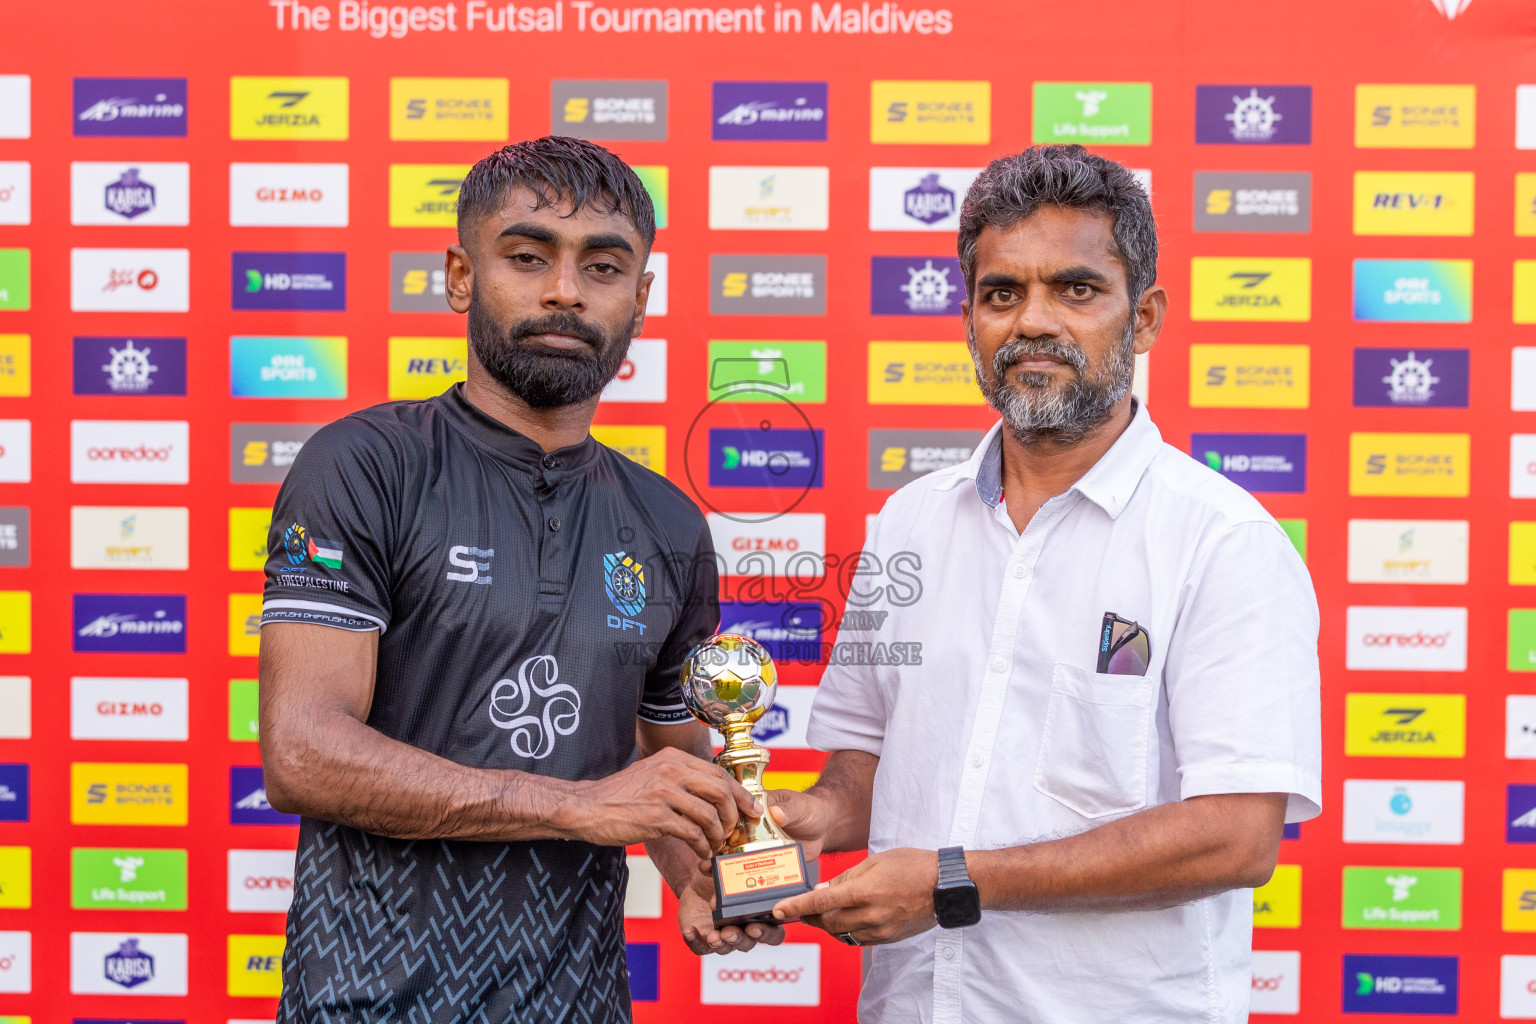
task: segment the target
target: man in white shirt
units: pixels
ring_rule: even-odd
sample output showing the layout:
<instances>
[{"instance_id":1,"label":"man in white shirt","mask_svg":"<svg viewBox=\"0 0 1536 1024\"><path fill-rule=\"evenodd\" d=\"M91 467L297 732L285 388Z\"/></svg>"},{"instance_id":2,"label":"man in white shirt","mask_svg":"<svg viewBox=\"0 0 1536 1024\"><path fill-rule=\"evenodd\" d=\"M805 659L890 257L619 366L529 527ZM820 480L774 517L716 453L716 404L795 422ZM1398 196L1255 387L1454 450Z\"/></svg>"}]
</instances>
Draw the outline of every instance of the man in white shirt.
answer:
<instances>
[{"instance_id":1,"label":"man in white shirt","mask_svg":"<svg viewBox=\"0 0 1536 1024\"><path fill-rule=\"evenodd\" d=\"M879 631L843 631L838 641L920 641L920 665L831 665L820 683L808 731L813 746L833 753L808 794L772 793L775 816L808 851L870 849L869 858L811 893L781 902L775 916L805 920L854 945L874 945L859 1005L862 1022L1167 1022L1246 1021L1251 980L1251 889L1271 877L1284 825L1321 811L1317 606L1306 568L1277 522L1246 492L1167 443L1130 393L1135 357L1156 342L1169 298L1155 282L1157 242L1148 196L1125 168L1076 146L1048 146L992 162L967 193L958 243L967 292L962 315L983 394L1002 417L968 462L909 483L886 502L865 546L874 555L850 605L888 612ZM899 551L921 558L922 593L915 602L874 590L875 572Z\"/></svg>"}]
</instances>

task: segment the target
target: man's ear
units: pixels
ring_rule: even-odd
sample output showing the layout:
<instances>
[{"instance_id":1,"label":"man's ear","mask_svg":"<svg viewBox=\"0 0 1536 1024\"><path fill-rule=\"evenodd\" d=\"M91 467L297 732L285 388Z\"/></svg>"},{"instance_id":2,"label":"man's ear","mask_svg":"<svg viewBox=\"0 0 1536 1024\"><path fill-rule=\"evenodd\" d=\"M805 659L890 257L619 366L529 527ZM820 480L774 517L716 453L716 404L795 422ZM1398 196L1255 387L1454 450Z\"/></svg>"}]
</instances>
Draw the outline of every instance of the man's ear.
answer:
<instances>
[{"instance_id":1,"label":"man's ear","mask_svg":"<svg viewBox=\"0 0 1536 1024\"><path fill-rule=\"evenodd\" d=\"M636 294L636 312L631 337L639 338L643 330L650 288L654 280L654 272L646 271L639 276Z\"/></svg>"},{"instance_id":2,"label":"man's ear","mask_svg":"<svg viewBox=\"0 0 1536 1024\"><path fill-rule=\"evenodd\" d=\"M1156 342L1162 328L1168 305L1168 297L1165 289L1159 285L1152 285L1143 292L1135 312L1135 324L1133 350L1138 355L1148 353Z\"/></svg>"},{"instance_id":3,"label":"man's ear","mask_svg":"<svg viewBox=\"0 0 1536 1024\"><path fill-rule=\"evenodd\" d=\"M469 309L473 293L473 265L463 246L459 244L453 244L447 248L445 256L446 284L446 300L451 309L457 313L465 313Z\"/></svg>"}]
</instances>

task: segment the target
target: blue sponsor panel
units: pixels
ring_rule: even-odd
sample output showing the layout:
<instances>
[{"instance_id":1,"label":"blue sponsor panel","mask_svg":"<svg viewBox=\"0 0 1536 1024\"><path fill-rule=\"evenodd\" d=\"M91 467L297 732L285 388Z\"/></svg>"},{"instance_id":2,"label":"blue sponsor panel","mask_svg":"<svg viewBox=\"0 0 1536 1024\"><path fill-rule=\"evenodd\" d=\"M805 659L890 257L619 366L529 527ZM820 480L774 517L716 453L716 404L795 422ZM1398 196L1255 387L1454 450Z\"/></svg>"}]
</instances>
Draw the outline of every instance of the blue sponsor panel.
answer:
<instances>
[{"instance_id":1,"label":"blue sponsor panel","mask_svg":"<svg viewBox=\"0 0 1536 1024\"><path fill-rule=\"evenodd\" d=\"M659 1000L659 943L629 942L626 946L628 981L632 1001L639 1002L654 1002Z\"/></svg>"},{"instance_id":2,"label":"blue sponsor panel","mask_svg":"<svg viewBox=\"0 0 1536 1024\"><path fill-rule=\"evenodd\" d=\"M963 281L958 259L943 257L894 257L874 256L871 265L871 311L873 315L958 316L964 295Z\"/></svg>"},{"instance_id":3,"label":"blue sponsor panel","mask_svg":"<svg viewBox=\"0 0 1536 1024\"><path fill-rule=\"evenodd\" d=\"M711 487L791 488L821 488L823 479L823 432L819 429L787 429L711 428L709 432L710 454L709 483Z\"/></svg>"},{"instance_id":4,"label":"blue sponsor panel","mask_svg":"<svg viewBox=\"0 0 1536 1024\"><path fill-rule=\"evenodd\" d=\"M712 139L717 140L827 141L828 86L826 82L714 82L713 87L712 118Z\"/></svg>"},{"instance_id":5,"label":"blue sponsor panel","mask_svg":"<svg viewBox=\"0 0 1536 1024\"><path fill-rule=\"evenodd\" d=\"M343 337L261 336L233 336L230 340L231 393L234 397L338 399L347 397L347 339Z\"/></svg>"},{"instance_id":6,"label":"blue sponsor panel","mask_svg":"<svg viewBox=\"0 0 1536 1024\"><path fill-rule=\"evenodd\" d=\"M1343 977L1343 1012L1350 1013L1453 1015L1458 1012L1459 962L1455 956L1401 956L1345 955Z\"/></svg>"},{"instance_id":7,"label":"blue sponsor panel","mask_svg":"<svg viewBox=\"0 0 1536 1024\"><path fill-rule=\"evenodd\" d=\"M124 653L186 653L186 596L178 594L74 594L73 599L73 649L78 652Z\"/></svg>"},{"instance_id":8,"label":"blue sponsor panel","mask_svg":"<svg viewBox=\"0 0 1536 1024\"><path fill-rule=\"evenodd\" d=\"M297 825L300 817L274 810L267 799L262 769L258 767L232 766L230 770L230 823L237 825Z\"/></svg>"},{"instance_id":9,"label":"blue sponsor panel","mask_svg":"<svg viewBox=\"0 0 1536 1024\"><path fill-rule=\"evenodd\" d=\"M1455 259L1417 260L1355 259L1354 264L1354 320L1367 322L1468 323L1472 317L1472 261Z\"/></svg>"},{"instance_id":10,"label":"blue sponsor panel","mask_svg":"<svg viewBox=\"0 0 1536 1024\"><path fill-rule=\"evenodd\" d=\"M232 253L232 308L238 310L275 310L342 311L346 309L346 254L342 252L237 252Z\"/></svg>"},{"instance_id":11,"label":"blue sponsor panel","mask_svg":"<svg viewBox=\"0 0 1536 1024\"><path fill-rule=\"evenodd\" d=\"M1536 843L1536 785L1524 784L1508 784L1506 800L1506 842L1523 844Z\"/></svg>"},{"instance_id":12,"label":"blue sponsor panel","mask_svg":"<svg viewBox=\"0 0 1536 1024\"><path fill-rule=\"evenodd\" d=\"M185 137L187 133L187 80L183 78L102 78L81 77L73 79L73 134L78 137Z\"/></svg>"},{"instance_id":13,"label":"blue sponsor panel","mask_svg":"<svg viewBox=\"0 0 1536 1024\"><path fill-rule=\"evenodd\" d=\"M1203 433L1192 435L1191 452L1193 457L1250 492L1263 493L1304 493L1306 488L1306 434L1225 434Z\"/></svg>"},{"instance_id":14,"label":"blue sponsor panel","mask_svg":"<svg viewBox=\"0 0 1536 1024\"><path fill-rule=\"evenodd\" d=\"M1353 403L1355 407L1466 408L1469 403L1469 349L1356 348L1354 354Z\"/></svg>"},{"instance_id":15,"label":"blue sponsor panel","mask_svg":"<svg viewBox=\"0 0 1536 1024\"><path fill-rule=\"evenodd\" d=\"M819 603L781 602L721 601L720 605L721 631L746 636L762 644L777 662L819 662L825 618L824 608ZM773 708L770 714L781 709Z\"/></svg>"},{"instance_id":16,"label":"blue sponsor panel","mask_svg":"<svg viewBox=\"0 0 1536 1024\"><path fill-rule=\"evenodd\" d=\"M187 346L185 337L74 337L73 342L73 393L77 395L110 395L123 396L186 395L186 358Z\"/></svg>"},{"instance_id":17,"label":"blue sponsor panel","mask_svg":"<svg viewBox=\"0 0 1536 1024\"><path fill-rule=\"evenodd\" d=\"M1307 145L1311 143L1312 91L1311 86L1242 84L1238 85L1196 85L1196 144L1283 145Z\"/></svg>"},{"instance_id":18,"label":"blue sponsor panel","mask_svg":"<svg viewBox=\"0 0 1536 1024\"><path fill-rule=\"evenodd\" d=\"M30 766L26 763L0 763L0 822L29 822L30 798L29 774Z\"/></svg>"}]
</instances>

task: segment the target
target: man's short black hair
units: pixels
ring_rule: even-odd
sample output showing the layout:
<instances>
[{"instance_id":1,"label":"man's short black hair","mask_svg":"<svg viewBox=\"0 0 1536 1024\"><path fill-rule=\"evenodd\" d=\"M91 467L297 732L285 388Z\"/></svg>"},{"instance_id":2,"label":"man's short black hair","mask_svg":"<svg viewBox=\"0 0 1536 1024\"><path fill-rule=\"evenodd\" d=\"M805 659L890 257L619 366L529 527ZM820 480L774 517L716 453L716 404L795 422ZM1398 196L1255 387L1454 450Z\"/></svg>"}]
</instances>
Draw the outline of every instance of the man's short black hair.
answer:
<instances>
[{"instance_id":1,"label":"man's short black hair","mask_svg":"<svg viewBox=\"0 0 1536 1024\"><path fill-rule=\"evenodd\" d=\"M1156 227L1147 192L1127 168L1077 145L1035 145L1017 154L995 159L981 172L968 191L962 208L957 242L960 263L968 295L974 291L978 236L986 226L1005 230L1045 205L1107 213L1113 219L1113 238L1126 274L1131 306L1134 310L1142 293L1156 282L1158 247Z\"/></svg>"},{"instance_id":2,"label":"man's short black hair","mask_svg":"<svg viewBox=\"0 0 1536 1024\"><path fill-rule=\"evenodd\" d=\"M652 200L635 172L612 152L587 140L572 137L548 136L510 144L478 161L465 178L459 192L457 212L460 243L464 242L465 226L498 210L506 192L518 187L528 188L536 197L535 209L569 203L573 214L587 205L602 215L621 214L629 219L640 235L647 253L655 239L655 215Z\"/></svg>"}]
</instances>

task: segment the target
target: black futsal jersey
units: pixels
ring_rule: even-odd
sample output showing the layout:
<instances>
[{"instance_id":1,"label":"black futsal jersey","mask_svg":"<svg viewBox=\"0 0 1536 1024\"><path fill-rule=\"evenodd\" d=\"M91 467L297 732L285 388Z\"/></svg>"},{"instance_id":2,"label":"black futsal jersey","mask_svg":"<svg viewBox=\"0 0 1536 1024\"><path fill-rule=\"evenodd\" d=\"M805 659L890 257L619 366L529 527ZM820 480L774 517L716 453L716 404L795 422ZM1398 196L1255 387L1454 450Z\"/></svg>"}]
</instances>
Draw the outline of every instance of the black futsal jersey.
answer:
<instances>
[{"instance_id":1,"label":"black futsal jersey","mask_svg":"<svg viewBox=\"0 0 1536 1024\"><path fill-rule=\"evenodd\" d=\"M665 724L689 720L678 687L681 659L718 625L718 582L706 520L678 487L591 439L550 453L474 409L456 387L428 401L391 403L360 411L320 430L304 445L277 497L269 540L263 623L317 623L349 630L380 630L376 683L368 724L386 735L466 766L523 771L568 780L598 779L622 769L636 755L636 717ZM510 1022L610 1022L630 1019L623 922L626 850L574 841L482 842L389 839L307 816L301 822L278 1022Z\"/></svg>"}]
</instances>

